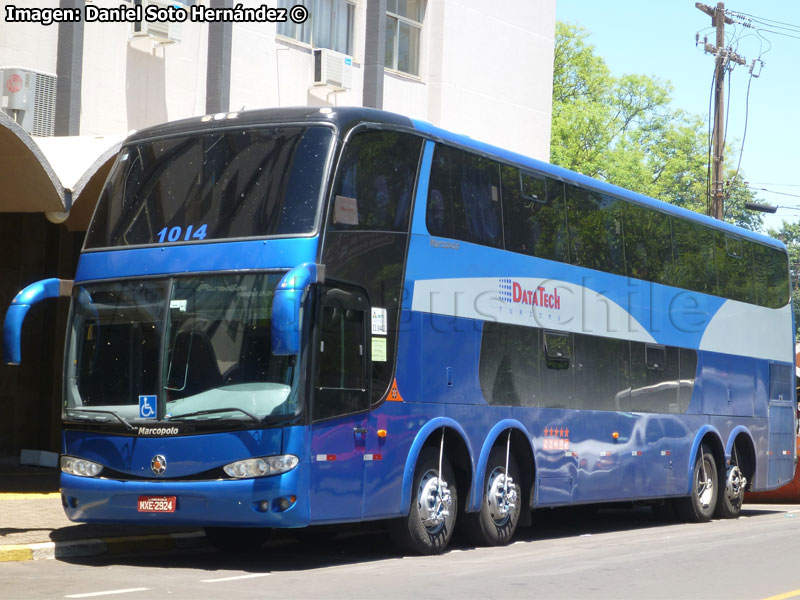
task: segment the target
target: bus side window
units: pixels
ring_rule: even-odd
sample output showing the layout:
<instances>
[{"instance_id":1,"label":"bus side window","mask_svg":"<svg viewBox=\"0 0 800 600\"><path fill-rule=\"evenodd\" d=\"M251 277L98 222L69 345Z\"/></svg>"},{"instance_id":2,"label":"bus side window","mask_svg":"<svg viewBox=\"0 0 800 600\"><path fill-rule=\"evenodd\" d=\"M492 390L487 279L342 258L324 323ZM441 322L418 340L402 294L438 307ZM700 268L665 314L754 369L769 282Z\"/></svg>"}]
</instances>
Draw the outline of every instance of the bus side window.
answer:
<instances>
[{"instance_id":1,"label":"bus side window","mask_svg":"<svg viewBox=\"0 0 800 600\"><path fill-rule=\"evenodd\" d=\"M422 139L416 136L388 130L369 130L354 135L343 152L333 196L333 207L330 218L331 228L339 230L363 230L404 232L408 230L411 203L422 144Z\"/></svg>"},{"instance_id":2,"label":"bus side window","mask_svg":"<svg viewBox=\"0 0 800 600\"><path fill-rule=\"evenodd\" d=\"M570 363L571 351L570 336L566 334L544 331L544 346L547 368L559 370L568 368Z\"/></svg>"},{"instance_id":3,"label":"bus side window","mask_svg":"<svg viewBox=\"0 0 800 600\"><path fill-rule=\"evenodd\" d=\"M787 271L786 267L787 259L786 253L778 249L753 243L755 279L756 281L757 301L760 305L772 308L781 308L789 302L789 292Z\"/></svg>"},{"instance_id":4,"label":"bus side window","mask_svg":"<svg viewBox=\"0 0 800 600\"><path fill-rule=\"evenodd\" d=\"M568 262L565 207L562 182L540 176L505 164L501 169L505 238L505 246L507 250L561 262Z\"/></svg>"},{"instance_id":5,"label":"bus side window","mask_svg":"<svg viewBox=\"0 0 800 600\"><path fill-rule=\"evenodd\" d=\"M716 251L717 259L716 263L719 281L719 294L723 297L739 301L752 303L754 299L753 249L751 244L746 243L740 238L717 232L716 236L717 246Z\"/></svg>"},{"instance_id":6,"label":"bus side window","mask_svg":"<svg viewBox=\"0 0 800 600\"><path fill-rule=\"evenodd\" d=\"M431 169L426 224L430 234L498 248L503 247L503 237L501 212L499 164L486 158L443 145L437 144Z\"/></svg>"},{"instance_id":7,"label":"bus side window","mask_svg":"<svg viewBox=\"0 0 800 600\"><path fill-rule=\"evenodd\" d=\"M567 220L569 232L570 255L571 263L577 265L611 273L624 275L626 271L623 244L623 202L616 198L567 184Z\"/></svg>"},{"instance_id":8,"label":"bus side window","mask_svg":"<svg viewBox=\"0 0 800 600\"><path fill-rule=\"evenodd\" d=\"M714 255L714 232L708 228L698 224L674 218L672 220L676 261L672 284L676 286L699 292L717 294L716 273Z\"/></svg>"},{"instance_id":9,"label":"bus side window","mask_svg":"<svg viewBox=\"0 0 800 600\"><path fill-rule=\"evenodd\" d=\"M671 220L668 215L647 207L627 203L625 207L624 235L625 241L625 254L628 277L666 284L671 284L673 277L673 254Z\"/></svg>"}]
</instances>

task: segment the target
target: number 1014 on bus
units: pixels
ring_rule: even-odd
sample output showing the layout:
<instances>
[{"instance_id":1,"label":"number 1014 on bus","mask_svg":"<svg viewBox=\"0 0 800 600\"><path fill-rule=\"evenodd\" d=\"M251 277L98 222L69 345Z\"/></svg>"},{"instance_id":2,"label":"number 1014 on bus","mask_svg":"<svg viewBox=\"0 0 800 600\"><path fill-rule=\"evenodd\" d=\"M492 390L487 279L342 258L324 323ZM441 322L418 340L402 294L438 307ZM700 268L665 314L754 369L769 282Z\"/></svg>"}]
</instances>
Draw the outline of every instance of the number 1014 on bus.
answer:
<instances>
[{"instance_id":1,"label":"number 1014 on bus","mask_svg":"<svg viewBox=\"0 0 800 600\"><path fill-rule=\"evenodd\" d=\"M183 241L189 241L192 239L204 240L207 235L207 225L203 224L194 231L192 225L187 226L184 234L184 229L180 226L176 226L169 228L165 227L157 233L159 243Z\"/></svg>"}]
</instances>

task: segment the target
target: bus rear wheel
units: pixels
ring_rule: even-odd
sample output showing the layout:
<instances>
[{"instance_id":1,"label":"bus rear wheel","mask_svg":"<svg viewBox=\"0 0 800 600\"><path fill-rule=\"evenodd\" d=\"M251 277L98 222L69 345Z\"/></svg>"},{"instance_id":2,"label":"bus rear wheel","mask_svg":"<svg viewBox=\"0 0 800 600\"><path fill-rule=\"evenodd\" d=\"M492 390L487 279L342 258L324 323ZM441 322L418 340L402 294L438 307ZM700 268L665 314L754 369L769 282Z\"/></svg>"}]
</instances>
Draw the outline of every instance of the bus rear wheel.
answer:
<instances>
[{"instance_id":1,"label":"bus rear wheel","mask_svg":"<svg viewBox=\"0 0 800 600\"><path fill-rule=\"evenodd\" d=\"M718 480L716 462L711 448L707 444L702 444L693 469L692 480L692 489L689 497L677 499L676 506L684 520L691 522L705 522L711 519L716 509L718 492Z\"/></svg>"},{"instance_id":2,"label":"bus rear wheel","mask_svg":"<svg viewBox=\"0 0 800 600\"><path fill-rule=\"evenodd\" d=\"M733 464L728 469L725 478L720 477L721 485L716 511L716 516L720 518L734 519L740 517L747 480L738 466L739 465Z\"/></svg>"},{"instance_id":3,"label":"bus rear wheel","mask_svg":"<svg viewBox=\"0 0 800 600\"><path fill-rule=\"evenodd\" d=\"M508 475L506 479L506 449L497 445L491 452L487 464L483 494L480 511L475 513L469 513L465 515L467 535L478 545L500 546L510 543L518 524L521 510L521 496L519 484L520 478L519 471L513 455L508 456Z\"/></svg>"},{"instance_id":4,"label":"bus rear wheel","mask_svg":"<svg viewBox=\"0 0 800 600\"><path fill-rule=\"evenodd\" d=\"M458 502L455 474L446 456L442 457L441 465L442 477L439 477L439 452L437 448L427 447L421 452L415 471L412 492L411 504L408 516L389 522L389 533L396 546L402 550L410 553L424 555L440 554L445 550L451 539L456 522Z\"/></svg>"},{"instance_id":5,"label":"bus rear wheel","mask_svg":"<svg viewBox=\"0 0 800 600\"><path fill-rule=\"evenodd\" d=\"M244 553L255 552L261 548L271 533L271 529L265 528L209 527L204 529L207 538L212 545L223 552L239 554Z\"/></svg>"}]
</instances>

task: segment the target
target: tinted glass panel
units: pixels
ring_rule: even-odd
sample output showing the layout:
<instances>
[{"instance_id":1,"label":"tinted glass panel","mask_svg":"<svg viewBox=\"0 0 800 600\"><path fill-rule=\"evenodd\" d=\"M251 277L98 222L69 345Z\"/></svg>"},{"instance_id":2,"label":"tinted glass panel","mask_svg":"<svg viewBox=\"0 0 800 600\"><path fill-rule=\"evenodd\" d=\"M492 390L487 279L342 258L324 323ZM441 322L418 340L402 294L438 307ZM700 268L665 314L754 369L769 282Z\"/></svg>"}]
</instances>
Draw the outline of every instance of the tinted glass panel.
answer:
<instances>
[{"instance_id":1,"label":"tinted glass panel","mask_svg":"<svg viewBox=\"0 0 800 600\"><path fill-rule=\"evenodd\" d=\"M157 395L160 390L160 353L167 293L165 281L151 282L122 282L76 287L74 306L72 339L68 347L70 354L67 364L67 377L77 388L77 395L73 386L67 385L67 407L71 408L83 406L135 405L138 410L138 395Z\"/></svg>"},{"instance_id":2,"label":"tinted glass panel","mask_svg":"<svg viewBox=\"0 0 800 600\"><path fill-rule=\"evenodd\" d=\"M570 252L571 263L585 267L616 274L626 274L622 229L623 225L623 202L615 198L573 186L567 184L567 221L569 230Z\"/></svg>"},{"instance_id":3,"label":"tinted glass panel","mask_svg":"<svg viewBox=\"0 0 800 600\"><path fill-rule=\"evenodd\" d=\"M446 146L436 145L431 173L426 220L430 234L501 248L503 243L499 175L499 164L491 160Z\"/></svg>"},{"instance_id":4,"label":"tinted glass panel","mask_svg":"<svg viewBox=\"0 0 800 600\"><path fill-rule=\"evenodd\" d=\"M679 407L677 412L682 413L686 412L689 406L692 396L697 369L697 352L694 350L681 348L679 351L679 358L680 362L679 369L680 382L679 387Z\"/></svg>"},{"instance_id":5,"label":"tinted glass panel","mask_svg":"<svg viewBox=\"0 0 800 600\"><path fill-rule=\"evenodd\" d=\"M385 360L371 360L372 384L372 399L377 402L385 395L391 383L395 364L395 357L403 267L408 235L404 233L380 232L355 232L329 231L325 238L322 263L326 265L326 276L332 280L349 283L366 290L370 307L386 309L387 331L385 336Z\"/></svg>"},{"instance_id":6,"label":"tinted glass panel","mask_svg":"<svg viewBox=\"0 0 800 600\"><path fill-rule=\"evenodd\" d=\"M332 228L352 230L407 231L411 204L422 142L421 138L412 135L390 131L368 131L356 135L349 141L342 158L334 191L330 222Z\"/></svg>"},{"instance_id":7,"label":"tinted glass panel","mask_svg":"<svg viewBox=\"0 0 800 600\"><path fill-rule=\"evenodd\" d=\"M575 407L591 410L627 410L630 391L630 350L628 341L587 335L575 335Z\"/></svg>"},{"instance_id":8,"label":"tinted glass panel","mask_svg":"<svg viewBox=\"0 0 800 600\"><path fill-rule=\"evenodd\" d=\"M672 281L672 240L669 216L646 207L631 204L627 204L625 210L625 253L628 270L628 276L654 282L668 284Z\"/></svg>"},{"instance_id":9,"label":"tinted glass panel","mask_svg":"<svg viewBox=\"0 0 800 600\"><path fill-rule=\"evenodd\" d=\"M666 369L666 348L663 346L657 346L646 344L645 349L646 367L651 370L662 371Z\"/></svg>"},{"instance_id":10,"label":"tinted glass panel","mask_svg":"<svg viewBox=\"0 0 800 600\"><path fill-rule=\"evenodd\" d=\"M783 251L753 243L755 280L757 297L756 299L759 304L772 308L779 308L786 305L789 300L789 281L786 255Z\"/></svg>"},{"instance_id":11,"label":"tinted glass panel","mask_svg":"<svg viewBox=\"0 0 800 600\"><path fill-rule=\"evenodd\" d=\"M96 213L87 234L86 248L201 241L211 239L311 233L323 186L324 171L333 132L325 127L285 127L244 131L217 132L146 142L124 148L103 190Z\"/></svg>"},{"instance_id":12,"label":"tinted glass panel","mask_svg":"<svg viewBox=\"0 0 800 600\"><path fill-rule=\"evenodd\" d=\"M506 249L517 252L561 262L568 262L565 207L564 202L563 183L525 172L511 166L504 165L501 169L502 175L502 192Z\"/></svg>"},{"instance_id":13,"label":"tinted glass panel","mask_svg":"<svg viewBox=\"0 0 800 600\"><path fill-rule=\"evenodd\" d=\"M693 350L580 334L569 334L487 321L483 327L479 373L482 393L490 404L509 406L535 406L555 408L676 414L686 412L691 399L697 367L697 353Z\"/></svg>"},{"instance_id":14,"label":"tinted glass panel","mask_svg":"<svg viewBox=\"0 0 800 600\"><path fill-rule=\"evenodd\" d=\"M540 406L555 408L571 408L574 403L574 375L570 360L573 335L546 331L542 331L544 350L540 364L540 389L541 393Z\"/></svg>"},{"instance_id":15,"label":"tinted glass panel","mask_svg":"<svg viewBox=\"0 0 800 600\"><path fill-rule=\"evenodd\" d=\"M717 293L715 260L714 259L714 231L697 224L674 218L672 220L676 260L673 285L691 290L713 294Z\"/></svg>"},{"instance_id":16,"label":"tinted glass panel","mask_svg":"<svg viewBox=\"0 0 800 600\"><path fill-rule=\"evenodd\" d=\"M631 342L631 388L630 410L636 412L649 412L672 413L680 412L679 393L679 348L672 347L654 346L637 342Z\"/></svg>"},{"instance_id":17,"label":"tinted glass panel","mask_svg":"<svg viewBox=\"0 0 800 600\"><path fill-rule=\"evenodd\" d=\"M363 331L363 312L332 305L334 306L322 306L321 327L320 355L318 385L323 388L352 389L363 389L363 356L364 352Z\"/></svg>"},{"instance_id":18,"label":"tinted glass panel","mask_svg":"<svg viewBox=\"0 0 800 600\"><path fill-rule=\"evenodd\" d=\"M488 321L484 323L481 347L479 375L484 396L490 404L513 406L536 406L538 401L539 381L539 329L519 326L508 325Z\"/></svg>"},{"instance_id":19,"label":"tinted glass panel","mask_svg":"<svg viewBox=\"0 0 800 600\"><path fill-rule=\"evenodd\" d=\"M330 288L323 293L319 316L319 330L317 380L313 415L316 420L367 410L369 403L365 383L366 354L365 349L365 315L366 301L359 293Z\"/></svg>"},{"instance_id":20,"label":"tinted glass panel","mask_svg":"<svg viewBox=\"0 0 800 600\"><path fill-rule=\"evenodd\" d=\"M717 246L716 251L716 263L719 287L719 294L724 297L744 302L754 302L754 295L753 252L752 245L743 243L742 239L717 232L716 237Z\"/></svg>"}]
</instances>

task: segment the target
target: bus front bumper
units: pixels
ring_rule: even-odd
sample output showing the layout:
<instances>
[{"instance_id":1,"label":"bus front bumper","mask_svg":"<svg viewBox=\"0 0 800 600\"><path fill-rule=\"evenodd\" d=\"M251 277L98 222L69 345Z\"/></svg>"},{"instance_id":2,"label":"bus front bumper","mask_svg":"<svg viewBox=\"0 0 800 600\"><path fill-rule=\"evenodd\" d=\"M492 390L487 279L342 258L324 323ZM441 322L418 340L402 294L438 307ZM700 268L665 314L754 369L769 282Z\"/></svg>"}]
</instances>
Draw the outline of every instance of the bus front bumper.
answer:
<instances>
[{"instance_id":1,"label":"bus front bumper","mask_svg":"<svg viewBox=\"0 0 800 600\"><path fill-rule=\"evenodd\" d=\"M256 527L292 528L309 525L309 505L307 496L299 494L299 490L308 488L297 484L305 469L301 466L285 474L253 479L205 481L168 480L148 481L123 481L61 474L61 496L67 517L74 522L155 525Z\"/></svg>"}]
</instances>

